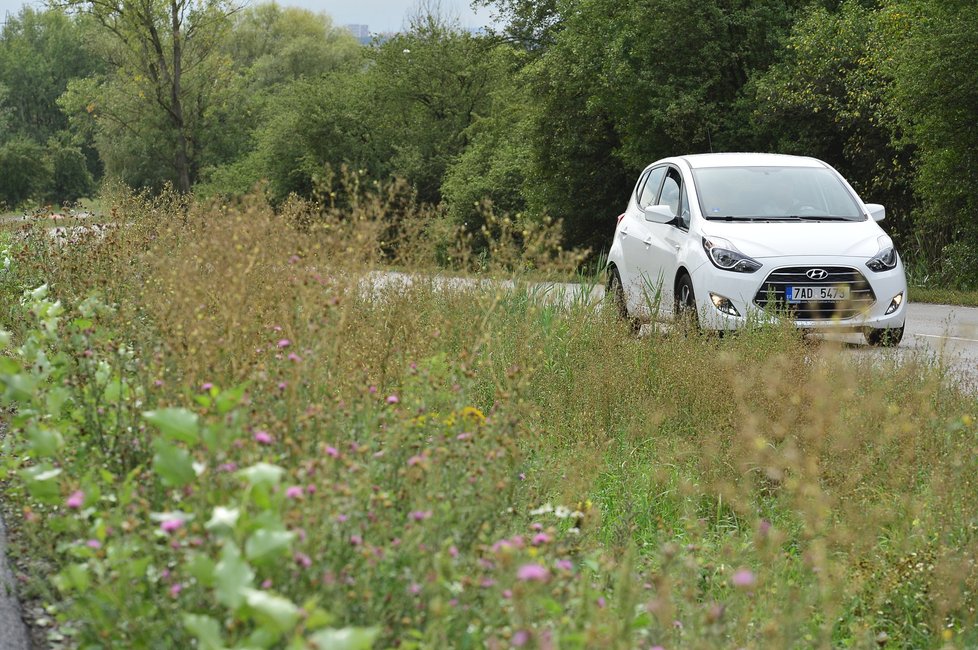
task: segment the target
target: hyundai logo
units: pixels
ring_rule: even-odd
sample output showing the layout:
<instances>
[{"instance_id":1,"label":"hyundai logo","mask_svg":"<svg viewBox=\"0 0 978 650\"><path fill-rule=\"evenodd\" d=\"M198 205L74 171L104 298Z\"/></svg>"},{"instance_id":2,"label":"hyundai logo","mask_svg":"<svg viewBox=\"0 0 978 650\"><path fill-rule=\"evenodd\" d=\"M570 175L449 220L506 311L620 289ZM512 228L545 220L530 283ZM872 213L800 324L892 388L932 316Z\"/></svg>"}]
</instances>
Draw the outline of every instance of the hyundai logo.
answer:
<instances>
[{"instance_id":1,"label":"hyundai logo","mask_svg":"<svg viewBox=\"0 0 978 650\"><path fill-rule=\"evenodd\" d=\"M811 269L806 272L806 276L810 279L815 280L824 280L829 276L829 272L823 269L814 268L816 269Z\"/></svg>"}]
</instances>

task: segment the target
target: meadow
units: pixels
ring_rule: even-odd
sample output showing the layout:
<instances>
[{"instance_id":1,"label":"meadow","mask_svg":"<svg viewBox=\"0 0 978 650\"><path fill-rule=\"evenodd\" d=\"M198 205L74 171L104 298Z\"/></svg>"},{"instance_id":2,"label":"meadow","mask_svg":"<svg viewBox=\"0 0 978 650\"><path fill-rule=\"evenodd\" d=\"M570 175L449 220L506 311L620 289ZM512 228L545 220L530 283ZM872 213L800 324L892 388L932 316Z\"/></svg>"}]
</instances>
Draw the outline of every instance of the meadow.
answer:
<instances>
[{"instance_id":1,"label":"meadow","mask_svg":"<svg viewBox=\"0 0 978 650\"><path fill-rule=\"evenodd\" d=\"M550 303L524 278L566 274L581 261L578 252L561 249L556 224L532 225L490 216L478 242L456 235L435 212L415 204L400 188L356 187L316 202L293 201L273 210L260 196L209 204L170 194L152 198L118 190L102 199L113 227L64 242L30 225L5 236L0 266L3 326L0 384L7 409L0 467L15 553L29 573L20 595L44 606L51 645L86 648L646 648L975 647L978 576L978 400L959 389L940 362L922 358L862 359L826 342L804 340L789 328L765 327L722 339L660 330L638 337L607 308L581 297ZM492 282L450 286L432 279L437 272L513 280L513 289ZM364 281L383 268L419 272L411 284Z\"/></svg>"}]
</instances>

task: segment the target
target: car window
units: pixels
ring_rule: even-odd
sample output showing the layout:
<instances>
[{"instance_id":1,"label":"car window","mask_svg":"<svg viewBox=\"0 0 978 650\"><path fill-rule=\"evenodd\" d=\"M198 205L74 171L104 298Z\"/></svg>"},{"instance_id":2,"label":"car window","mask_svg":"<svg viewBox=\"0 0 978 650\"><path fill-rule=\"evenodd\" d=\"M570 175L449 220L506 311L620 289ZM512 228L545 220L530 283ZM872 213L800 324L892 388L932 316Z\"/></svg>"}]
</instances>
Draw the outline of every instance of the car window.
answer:
<instances>
[{"instance_id":1,"label":"car window","mask_svg":"<svg viewBox=\"0 0 978 650\"><path fill-rule=\"evenodd\" d=\"M677 170L670 168L663 184L661 193L659 197L658 204L668 206L674 216L679 215L679 211L681 199L681 179Z\"/></svg>"},{"instance_id":2,"label":"car window","mask_svg":"<svg viewBox=\"0 0 978 650\"><path fill-rule=\"evenodd\" d=\"M666 167L659 167L650 172L646 181L640 192L638 199L639 207L643 209L656 204L656 200L663 177L666 172Z\"/></svg>"}]
</instances>

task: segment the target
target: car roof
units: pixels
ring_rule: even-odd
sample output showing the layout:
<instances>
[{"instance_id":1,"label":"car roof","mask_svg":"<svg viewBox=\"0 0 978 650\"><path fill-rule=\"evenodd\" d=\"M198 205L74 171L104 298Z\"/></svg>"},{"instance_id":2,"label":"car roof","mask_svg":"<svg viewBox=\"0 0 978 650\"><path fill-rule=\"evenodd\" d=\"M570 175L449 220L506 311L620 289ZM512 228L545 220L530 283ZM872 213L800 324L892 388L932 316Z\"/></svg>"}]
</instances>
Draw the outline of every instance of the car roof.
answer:
<instances>
[{"instance_id":1,"label":"car roof","mask_svg":"<svg viewBox=\"0 0 978 650\"><path fill-rule=\"evenodd\" d=\"M684 161L692 168L727 167L763 167L767 166L792 167L827 167L825 163L815 158L780 154L760 153L712 153L681 156L679 159Z\"/></svg>"}]
</instances>

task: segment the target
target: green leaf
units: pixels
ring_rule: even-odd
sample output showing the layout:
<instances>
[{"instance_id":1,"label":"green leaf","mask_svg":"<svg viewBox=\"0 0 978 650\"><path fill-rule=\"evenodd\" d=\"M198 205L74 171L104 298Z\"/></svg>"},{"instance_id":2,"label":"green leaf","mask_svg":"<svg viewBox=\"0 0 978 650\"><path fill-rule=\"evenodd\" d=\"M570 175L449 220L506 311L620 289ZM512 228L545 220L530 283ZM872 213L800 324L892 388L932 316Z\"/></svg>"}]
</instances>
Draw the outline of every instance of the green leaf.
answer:
<instances>
[{"instance_id":1,"label":"green leaf","mask_svg":"<svg viewBox=\"0 0 978 650\"><path fill-rule=\"evenodd\" d=\"M215 404L218 413L222 415L226 414L236 407L242 401L245 391L245 384L222 391L216 398Z\"/></svg>"},{"instance_id":2,"label":"green leaf","mask_svg":"<svg viewBox=\"0 0 978 650\"><path fill-rule=\"evenodd\" d=\"M292 631L300 617L300 610L296 605L286 598L264 591L252 589L244 589L243 592L248 606L253 610L256 620L265 627L282 634Z\"/></svg>"},{"instance_id":3,"label":"green leaf","mask_svg":"<svg viewBox=\"0 0 978 650\"><path fill-rule=\"evenodd\" d=\"M187 573L196 579L198 583L202 584L206 587L210 587L214 585L215 579L216 564L209 556L202 554L195 554L187 560L186 567Z\"/></svg>"},{"instance_id":4,"label":"green leaf","mask_svg":"<svg viewBox=\"0 0 978 650\"><path fill-rule=\"evenodd\" d=\"M6 385L6 389L3 394L4 401L9 402L17 402L26 403L31 401L36 391L37 380L27 374L0 375L0 382Z\"/></svg>"},{"instance_id":5,"label":"green leaf","mask_svg":"<svg viewBox=\"0 0 978 650\"><path fill-rule=\"evenodd\" d=\"M144 418L159 429L167 439L182 441L189 444L199 442L199 433L198 414L183 408L168 408L163 410L148 411L143 413Z\"/></svg>"},{"instance_id":6,"label":"green leaf","mask_svg":"<svg viewBox=\"0 0 978 650\"><path fill-rule=\"evenodd\" d=\"M53 468L49 465L45 464L31 467L21 471L21 476L25 481L31 496L45 503L52 504L59 502L60 492L58 478L63 470L57 468Z\"/></svg>"},{"instance_id":7,"label":"green leaf","mask_svg":"<svg viewBox=\"0 0 978 650\"><path fill-rule=\"evenodd\" d=\"M222 641L220 626L217 620L205 615L188 614L184 614L183 619L183 623L188 632L195 636L198 642L198 648L205 650L224 650L225 647Z\"/></svg>"},{"instance_id":8,"label":"green leaf","mask_svg":"<svg viewBox=\"0 0 978 650\"><path fill-rule=\"evenodd\" d=\"M257 464L239 471L238 475L246 480L252 487L262 486L271 487L278 484L285 471L283 468L273 465L265 463L257 463Z\"/></svg>"},{"instance_id":9,"label":"green leaf","mask_svg":"<svg viewBox=\"0 0 978 650\"><path fill-rule=\"evenodd\" d=\"M41 426L42 427L31 427L27 434L31 450L36 457L48 457L56 455L59 450L64 444L64 439L59 431Z\"/></svg>"},{"instance_id":10,"label":"green leaf","mask_svg":"<svg viewBox=\"0 0 978 650\"><path fill-rule=\"evenodd\" d=\"M193 481L196 476L191 458L187 451L158 439L153 442L156 452L153 458L153 469L165 484L172 487L181 487Z\"/></svg>"},{"instance_id":11,"label":"green leaf","mask_svg":"<svg viewBox=\"0 0 978 650\"><path fill-rule=\"evenodd\" d=\"M215 567L214 572L216 597L219 602L233 610L237 610L244 601L244 591L252 586L255 574L249 565L241 557L239 548L234 543L229 543L223 549L221 559Z\"/></svg>"},{"instance_id":12,"label":"green leaf","mask_svg":"<svg viewBox=\"0 0 978 650\"><path fill-rule=\"evenodd\" d=\"M259 529L247 541L245 547L246 558L260 563L273 558L273 556L287 550L295 536L292 532L277 530Z\"/></svg>"},{"instance_id":13,"label":"green leaf","mask_svg":"<svg viewBox=\"0 0 978 650\"><path fill-rule=\"evenodd\" d=\"M373 645L379 633L378 628L360 628L346 627L348 628L322 630L311 635L309 639L313 646L322 650L369 650Z\"/></svg>"}]
</instances>

